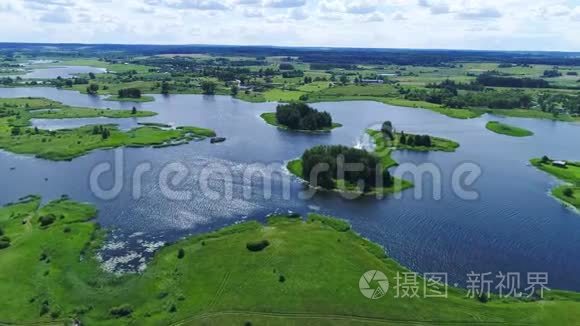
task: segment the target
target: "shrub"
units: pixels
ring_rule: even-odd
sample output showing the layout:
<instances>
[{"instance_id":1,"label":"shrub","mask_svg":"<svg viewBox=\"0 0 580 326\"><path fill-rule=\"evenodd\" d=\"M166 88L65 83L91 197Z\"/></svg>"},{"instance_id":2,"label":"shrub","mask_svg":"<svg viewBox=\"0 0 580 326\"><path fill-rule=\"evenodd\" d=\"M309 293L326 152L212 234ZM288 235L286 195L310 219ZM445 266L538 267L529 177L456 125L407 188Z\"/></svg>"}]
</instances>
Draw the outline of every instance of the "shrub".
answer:
<instances>
[{"instance_id":1,"label":"shrub","mask_svg":"<svg viewBox=\"0 0 580 326\"><path fill-rule=\"evenodd\" d=\"M571 188L566 188L564 191L564 195L567 197L573 197L574 195L574 190Z\"/></svg>"},{"instance_id":2,"label":"shrub","mask_svg":"<svg viewBox=\"0 0 580 326\"><path fill-rule=\"evenodd\" d=\"M43 316L47 314L50 310L49 305L47 301L45 301L41 306L40 312L40 316Z\"/></svg>"},{"instance_id":3,"label":"shrub","mask_svg":"<svg viewBox=\"0 0 580 326\"><path fill-rule=\"evenodd\" d=\"M286 279L284 275L280 275L279 277L279 281L280 283L284 283Z\"/></svg>"},{"instance_id":4,"label":"shrub","mask_svg":"<svg viewBox=\"0 0 580 326\"><path fill-rule=\"evenodd\" d=\"M480 301L482 303L486 303L490 301L490 299L488 295L486 294L488 293L483 293L478 296L478 301Z\"/></svg>"},{"instance_id":5,"label":"shrub","mask_svg":"<svg viewBox=\"0 0 580 326\"><path fill-rule=\"evenodd\" d=\"M185 252L183 248L180 248L178 251L177 258L179 259L183 259L185 255Z\"/></svg>"},{"instance_id":6,"label":"shrub","mask_svg":"<svg viewBox=\"0 0 580 326\"><path fill-rule=\"evenodd\" d=\"M47 215L39 218L39 221L42 227L45 227L50 225L54 223L56 219L54 215Z\"/></svg>"},{"instance_id":7,"label":"shrub","mask_svg":"<svg viewBox=\"0 0 580 326\"><path fill-rule=\"evenodd\" d=\"M0 250L8 248L10 246L10 242L4 241L0 241Z\"/></svg>"},{"instance_id":8,"label":"shrub","mask_svg":"<svg viewBox=\"0 0 580 326\"><path fill-rule=\"evenodd\" d=\"M4 235L4 232L2 228L0 226L0 236Z\"/></svg>"},{"instance_id":9,"label":"shrub","mask_svg":"<svg viewBox=\"0 0 580 326\"><path fill-rule=\"evenodd\" d=\"M269 241L267 240L261 240L263 241L253 242L248 242L246 246L248 250L254 252L258 252L263 250L270 245Z\"/></svg>"},{"instance_id":10,"label":"shrub","mask_svg":"<svg viewBox=\"0 0 580 326\"><path fill-rule=\"evenodd\" d=\"M111 308L110 310L110 314L115 317L118 318L125 317L130 315L133 313L133 309L130 305L126 304L120 306Z\"/></svg>"}]
</instances>

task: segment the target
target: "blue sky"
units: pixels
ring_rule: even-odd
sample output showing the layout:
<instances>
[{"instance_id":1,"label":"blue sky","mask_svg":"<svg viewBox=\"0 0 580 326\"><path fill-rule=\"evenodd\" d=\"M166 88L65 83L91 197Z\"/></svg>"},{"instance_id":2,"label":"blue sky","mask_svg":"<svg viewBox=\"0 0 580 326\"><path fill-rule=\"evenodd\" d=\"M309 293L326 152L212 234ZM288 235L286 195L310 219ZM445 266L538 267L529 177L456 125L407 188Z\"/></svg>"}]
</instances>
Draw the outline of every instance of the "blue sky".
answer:
<instances>
[{"instance_id":1,"label":"blue sky","mask_svg":"<svg viewBox=\"0 0 580 326\"><path fill-rule=\"evenodd\" d=\"M441 48L499 50L547 50L580 51L580 0L491 0L483 1L461 0L202 0L0 0L0 40L7 42L58 42L182 44L231 44L254 45L373 47L389 48Z\"/></svg>"}]
</instances>

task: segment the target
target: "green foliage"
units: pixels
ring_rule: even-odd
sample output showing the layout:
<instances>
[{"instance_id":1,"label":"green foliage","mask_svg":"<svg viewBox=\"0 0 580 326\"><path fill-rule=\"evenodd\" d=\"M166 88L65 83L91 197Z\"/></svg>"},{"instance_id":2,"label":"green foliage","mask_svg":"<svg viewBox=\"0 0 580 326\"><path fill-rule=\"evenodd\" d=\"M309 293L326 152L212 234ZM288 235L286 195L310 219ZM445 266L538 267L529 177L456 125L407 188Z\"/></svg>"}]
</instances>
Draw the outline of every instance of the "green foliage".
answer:
<instances>
[{"instance_id":1,"label":"green foliage","mask_svg":"<svg viewBox=\"0 0 580 326\"><path fill-rule=\"evenodd\" d=\"M121 98L127 98L136 99L141 98L141 90L137 88L125 88L127 89L122 89L118 90L118 97Z\"/></svg>"},{"instance_id":2,"label":"green foliage","mask_svg":"<svg viewBox=\"0 0 580 326\"><path fill-rule=\"evenodd\" d=\"M123 304L123 305L116 307L111 308L110 311L110 315L114 317L119 318L130 316L133 312L133 309L131 305L127 304Z\"/></svg>"},{"instance_id":3,"label":"green foliage","mask_svg":"<svg viewBox=\"0 0 580 326\"><path fill-rule=\"evenodd\" d=\"M46 227L52 224L56 221L56 217L53 215L44 215L46 216L41 216L39 219L40 224L42 227Z\"/></svg>"},{"instance_id":4,"label":"green foliage","mask_svg":"<svg viewBox=\"0 0 580 326\"><path fill-rule=\"evenodd\" d=\"M246 247L249 251L256 252L262 251L270 245L270 242L267 240L260 240L262 241L248 242L246 245Z\"/></svg>"},{"instance_id":5,"label":"green foliage","mask_svg":"<svg viewBox=\"0 0 580 326\"><path fill-rule=\"evenodd\" d=\"M181 247L178 251L177 256L178 259L183 259L185 256L185 250L182 248Z\"/></svg>"},{"instance_id":6,"label":"green foliage","mask_svg":"<svg viewBox=\"0 0 580 326\"><path fill-rule=\"evenodd\" d=\"M379 158L367 151L338 145L339 146L317 146L304 152L302 156L302 167L303 165L302 177L314 185L333 190L336 186L336 180L342 180L348 184L355 185L362 181L362 189L359 190L365 192L377 187L390 187L393 183L393 179L388 171L384 169ZM340 164L361 163L361 170L357 171L351 171L340 167ZM343 172L343 176L338 175Z\"/></svg>"},{"instance_id":7,"label":"green foliage","mask_svg":"<svg viewBox=\"0 0 580 326\"><path fill-rule=\"evenodd\" d=\"M319 112L306 104L301 102L294 102L289 104L279 105L276 110L276 119L278 123L294 130L320 130L332 128L333 125L332 118L328 112Z\"/></svg>"},{"instance_id":8,"label":"green foliage","mask_svg":"<svg viewBox=\"0 0 580 326\"><path fill-rule=\"evenodd\" d=\"M211 95L215 94L217 86L218 85L214 82L209 80L205 80L201 83L201 87L204 95Z\"/></svg>"}]
</instances>

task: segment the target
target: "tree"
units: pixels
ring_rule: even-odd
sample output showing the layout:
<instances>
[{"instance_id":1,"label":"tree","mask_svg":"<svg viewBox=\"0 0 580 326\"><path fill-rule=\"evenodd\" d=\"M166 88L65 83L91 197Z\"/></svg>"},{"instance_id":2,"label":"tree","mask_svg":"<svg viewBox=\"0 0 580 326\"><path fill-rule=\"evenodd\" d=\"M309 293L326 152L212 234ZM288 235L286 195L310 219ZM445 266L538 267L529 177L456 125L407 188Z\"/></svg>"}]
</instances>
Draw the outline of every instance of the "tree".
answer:
<instances>
[{"instance_id":1,"label":"tree","mask_svg":"<svg viewBox=\"0 0 580 326\"><path fill-rule=\"evenodd\" d=\"M345 85L348 84L349 80L347 76L346 75L342 75L341 74L340 79L341 84Z\"/></svg>"},{"instance_id":2,"label":"tree","mask_svg":"<svg viewBox=\"0 0 580 326\"><path fill-rule=\"evenodd\" d=\"M570 197L570 198L574 197L574 190L571 188L567 188L564 190L564 194L566 197Z\"/></svg>"},{"instance_id":3,"label":"tree","mask_svg":"<svg viewBox=\"0 0 580 326\"><path fill-rule=\"evenodd\" d=\"M161 86L161 93L164 94L169 94L170 90L170 86L168 82L164 81L163 82Z\"/></svg>"},{"instance_id":4,"label":"tree","mask_svg":"<svg viewBox=\"0 0 580 326\"><path fill-rule=\"evenodd\" d=\"M110 136L110 132L108 128L102 128L101 135L102 139L105 140L109 138Z\"/></svg>"},{"instance_id":5,"label":"tree","mask_svg":"<svg viewBox=\"0 0 580 326\"><path fill-rule=\"evenodd\" d=\"M217 86L215 82L207 80L206 80L201 83L201 87L204 95L211 95L215 94L215 91Z\"/></svg>"},{"instance_id":6,"label":"tree","mask_svg":"<svg viewBox=\"0 0 580 326\"><path fill-rule=\"evenodd\" d=\"M233 85L230 90L230 92L232 96L236 96L238 94L239 90L238 86L234 85Z\"/></svg>"},{"instance_id":7,"label":"tree","mask_svg":"<svg viewBox=\"0 0 580 326\"><path fill-rule=\"evenodd\" d=\"M389 137L392 141L394 139L393 130L393 126L391 121L385 121L382 125L381 129L382 133Z\"/></svg>"},{"instance_id":8,"label":"tree","mask_svg":"<svg viewBox=\"0 0 580 326\"><path fill-rule=\"evenodd\" d=\"M12 136L17 136L21 134L21 130L20 127L16 126L12 128L11 131Z\"/></svg>"},{"instance_id":9,"label":"tree","mask_svg":"<svg viewBox=\"0 0 580 326\"><path fill-rule=\"evenodd\" d=\"M178 251L177 258L179 259L183 259L185 255L185 250L182 248L181 247Z\"/></svg>"},{"instance_id":10,"label":"tree","mask_svg":"<svg viewBox=\"0 0 580 326\"><path fill-rule=\"evenodd\" d=\"M405 132L401 132L399 140L400 144L405 145L407 144L407 138L405 134L403 133Z\"/></svg>"},{"instance_id":11,"label":"tree","mask_svg":"<svg viewBox=\"0 0 580 326\"><path fill-rule=\"evenodd\" d=\"M131 114L134 115L137 113L137 110L135 106L134 107L133 105Z\"/></svg>"},{"instance_id":12,"label":"tree","mask_svg":"<svg viewBox=\"0 0 580 326\"><path fill-rule=\"evenodd\" d=\"M99 85L97 84L90 84L87 88L87 93L91 95L95 95L97 94L99 89Z\"/></svg>"},{"instance_id":13,"label":"tree","mask_svg":"<svg viewBox=\"0 0 580 326\"><path fill-rule=\"evenodd\" d=\"M89 78L92 80L94 80L96 77L94 73L92 72L89 73Z\"/></svg>"},{"instance_id":14,"label":"tree","mask_svg":"<svg viewBox=\"0 0 580 326\"><path fill-rule=\"evenodd\" d=\"M550 158L548 156L544 155L541 159L541 163L546 164L551 162Z\"/></svg>"}]
</instances>

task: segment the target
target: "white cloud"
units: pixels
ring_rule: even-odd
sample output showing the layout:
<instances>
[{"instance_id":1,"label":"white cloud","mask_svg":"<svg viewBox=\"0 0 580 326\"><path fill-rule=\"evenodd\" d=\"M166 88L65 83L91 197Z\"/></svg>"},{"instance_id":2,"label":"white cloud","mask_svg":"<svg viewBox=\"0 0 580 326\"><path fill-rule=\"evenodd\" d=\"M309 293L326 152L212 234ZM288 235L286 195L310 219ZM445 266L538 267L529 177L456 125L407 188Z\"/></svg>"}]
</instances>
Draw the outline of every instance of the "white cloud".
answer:
<instances>
[{"instance_id":1,"label":"white cloud","mask_svg":"<svg viewBox=\"0 0 580 326\"><path fill-rule=\"evenodd\" d=\"M580 38L576 36L580 23L580 5L574 6L572 0L398 0L5 0L0 0L0 39L9 42L161 43L190 44L194 43L215 44L228 44L313 46L445 48L464 48L512 50L580 50Z\"/></svg>"},{"instance_id":2,"label":"white cloud","mask_svg":"<svg viewBox=\"0 0 580 326\"><path fill-rule=\"evenodd\" d=\"M268 0L263 4L267 7L278 8L292 8L301 7L305 5L306 4L306 0Z\"/></svg>"},{"instance_id":3,"label":"white cloud","mask_svg":"<svg viewBox=\"0 0 580 326\"><path fill-rule=\"evenodd\" d=\"M64 24L72 22L72 18L71 16L65 8L56 8L53 10L45 13L41 15L39 19L41 22L52 23Z\"/></svg>"}]
</instances>

